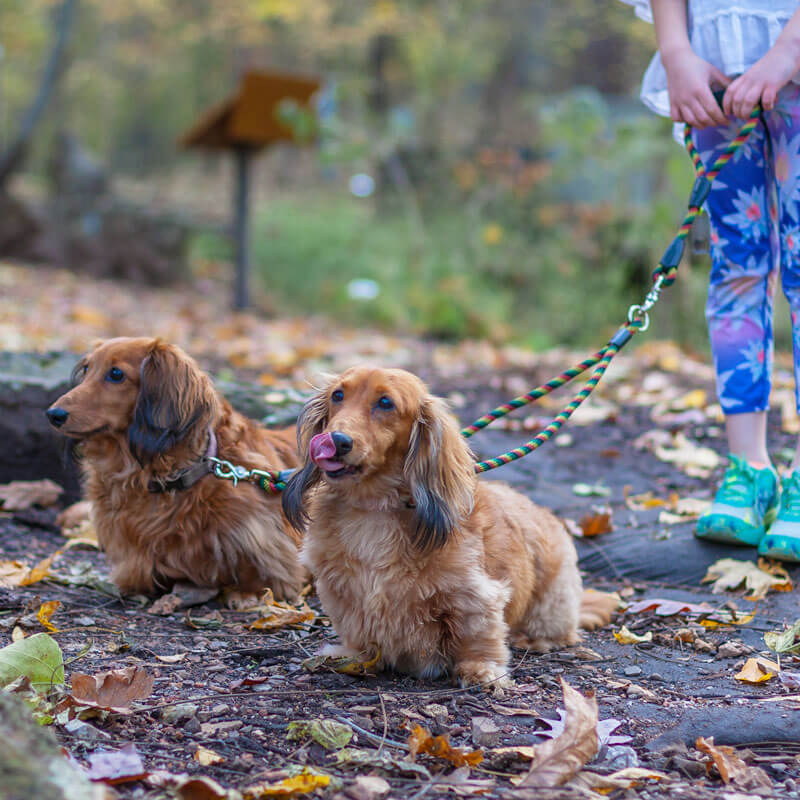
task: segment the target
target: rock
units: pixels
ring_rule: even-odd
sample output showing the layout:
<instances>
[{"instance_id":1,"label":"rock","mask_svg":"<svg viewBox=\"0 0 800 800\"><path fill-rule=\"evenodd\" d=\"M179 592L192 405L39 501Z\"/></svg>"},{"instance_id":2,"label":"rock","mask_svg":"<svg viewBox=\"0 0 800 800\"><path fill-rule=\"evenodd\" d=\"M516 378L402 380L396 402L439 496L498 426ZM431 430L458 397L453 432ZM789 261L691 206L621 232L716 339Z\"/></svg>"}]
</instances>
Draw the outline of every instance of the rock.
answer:
<instances>
[{"instance_id":1,"label":"rock","mask_svg":"<svg viewBox=\"0 0 800 800\"><path fill-rule=\"evenodd\" d=\"M497 745L500 739L501 729L491 717L474 717L472 720L472 739L475 746L480 747L493 747Z\"/></svg>"},{"instance_id":2,"label":"rock","mask_svg":"<svg viewBox=\"0 0 800 800\"><path fill-rule=\"evenodd\" d=\"M201 726L200 731L203 736L212 736L220 733L236 731L243 726L243 722L240 720L231 720L214 723L202 723Z\"/></svg>"},{"instance_id":3,"label":"rock","mask_svg":"<svg viewBox=\"0 0 800 800\"><path fill-rule=\"evenodd\" d=\"M624 668L623 672L626 677L633 677L642 674L642 668L636 665L632 665Z\"/></svg>"},{"instance_id":4,"label":"rock","mask_svg":"<svg viewBox=\"0 0 800 800\"><path fill-rule=\"evenodd\" d=\"M730 640L720 644L717 649L716 654L718 658L737 658L748 653L753 652L753 648L740 641Z\"/></svg>"},{"instance_id":5,"label":"rock","mask_svg":"<svg viewBox=\"0 0 800 800\"><path fill-rule=\"evenodd\" d=\"M441 725L445 725L449 717L449 712L446 706L436 703L432 703L425 706L421 709L424 714Z\"/></svg>"},{"instance_id":6,"label":"rock","mask_svg":"<svg viewBox=\"0 0 800 800\"><path fill-rule=\"evenodd\" d=\"M391 789L390 784L382 778L377 776L358 776L353 783L345 789L346 796L355 800L381 800L387 796Z\"/></svg>"},{"instance_id":7,"label":"rock","mask_svg":"<svg viewBox=\"0 0 800 800\"><path fill-rule=\"evenodd\" d=\"M0 793L5 800L28 800L32 798L62 798L66 800L102 800L106 795L104 785L93 784L75 764L64 756L52 730L36 724L24 703L11 695L0 692L0 773L3 777Z\"/></svg>"},{"instance_id":8,"label":"rock","mask_svg":"<svg viewBox=\"0 0 800 800\"><path fill-rule=\"evenodd\" d=\"M176 724L184 720L189 720L197 715L198 707L195 703L182 703L174 706L168 706L162 709L161 714L161 720L167 724Z\"/></svg>"},{"instance_id":9,"label":"rock","mask_svg":"<svg viewBox=\"0 0 800 800\"><path fill-rule=\"evenodd\" d=\"M87 741L97 741L110 740L112 737L107 733L86 722L79 719L73 719L63 725L63 729L68 733L77 738L83 739Z\"/></svg>"},{"instance_id":10,"label":"rock","mask_svg":"<svg viewBox=\"0 0 800 800\"><path fill-rule=\"evenodd\" d=\"M202 727L201 723L196 716L192 716L187 722L184 726L184 730L189 733L197 733L201 731Z\"/></svg>"}]
</instances>

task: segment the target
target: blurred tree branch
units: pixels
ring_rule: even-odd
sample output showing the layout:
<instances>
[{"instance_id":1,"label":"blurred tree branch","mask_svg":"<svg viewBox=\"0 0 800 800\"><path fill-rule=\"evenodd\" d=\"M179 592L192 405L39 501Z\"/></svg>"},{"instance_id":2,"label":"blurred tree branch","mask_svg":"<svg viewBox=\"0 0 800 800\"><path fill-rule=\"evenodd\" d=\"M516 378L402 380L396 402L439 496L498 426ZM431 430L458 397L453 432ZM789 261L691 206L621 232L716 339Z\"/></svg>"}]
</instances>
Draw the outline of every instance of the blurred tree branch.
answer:
<instances>
[{"instance_id":1,"label":"blurred tree branch","mask_svg":"<svg viewBox=\"0 0 800 800\"><path fill-rule=\"evenodd\" d=\"M19 168L24 161L32 135L45 109L63 71L64 59L77 0L64 0L56 16L53 42L35 98L24 115L18 133L6 150L0 154L0 190L4 187L13 172Z\"/></svg>"}]
</instances>

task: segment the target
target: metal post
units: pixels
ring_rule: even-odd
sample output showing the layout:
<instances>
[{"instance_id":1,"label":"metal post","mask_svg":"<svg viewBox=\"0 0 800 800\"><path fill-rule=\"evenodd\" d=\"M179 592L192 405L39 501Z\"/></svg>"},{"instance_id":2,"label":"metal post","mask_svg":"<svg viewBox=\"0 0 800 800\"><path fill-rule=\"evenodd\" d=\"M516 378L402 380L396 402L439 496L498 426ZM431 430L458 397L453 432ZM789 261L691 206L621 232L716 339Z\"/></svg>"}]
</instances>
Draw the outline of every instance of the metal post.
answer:
<instances>
[{"instance_id":1,"label":"metal post","mask_svg":"<svg viewBox=\"0 0 800 800\"><path fill-rule=\"evenodd\" d=\"M234 309L239 310L245 309L249 303L248 281L250 266L249 233L249 191L250 171L252 150L244 145L235 149L236 171L236 185L234 195L234 211L233 230L235 245L235 278Z\"/></svg>"}]
</instances>

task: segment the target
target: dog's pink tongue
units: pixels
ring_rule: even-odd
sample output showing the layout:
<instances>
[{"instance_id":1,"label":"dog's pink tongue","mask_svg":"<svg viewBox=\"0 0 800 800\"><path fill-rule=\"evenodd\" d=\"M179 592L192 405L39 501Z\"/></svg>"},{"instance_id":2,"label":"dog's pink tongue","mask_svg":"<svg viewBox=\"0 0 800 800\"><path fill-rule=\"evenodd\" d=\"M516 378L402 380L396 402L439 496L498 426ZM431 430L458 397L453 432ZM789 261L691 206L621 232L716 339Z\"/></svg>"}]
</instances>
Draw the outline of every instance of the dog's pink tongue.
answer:
<instances>
[{"instance_id":1,"label":"dog's pink tongue","mask_svg":"<svg viewBox=\"0 0 800 800\"><path fill-rule=\"evenodd\" d=\"M336 471L344 466L342 462L338 461L333 458L336 454L336 446L330 433L322 433L316 435L310 440L309 447L309 452L311 460L322 469L326 471Z\"/></svg>"}]
</instances>

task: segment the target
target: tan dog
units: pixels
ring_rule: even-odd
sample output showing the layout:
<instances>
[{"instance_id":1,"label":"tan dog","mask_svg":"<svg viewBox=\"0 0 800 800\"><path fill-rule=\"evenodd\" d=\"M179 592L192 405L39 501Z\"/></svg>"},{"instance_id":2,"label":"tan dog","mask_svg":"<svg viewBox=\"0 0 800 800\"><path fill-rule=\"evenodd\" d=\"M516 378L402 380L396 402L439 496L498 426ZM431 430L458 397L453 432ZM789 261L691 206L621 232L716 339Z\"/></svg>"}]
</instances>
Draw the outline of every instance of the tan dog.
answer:
<instances>
[{"instance_id":1,"label":"tan dog","mask_svg":"<svg viewBox=\"0 0 800 800\"><path fill-rule=\"evenodd\" d=\"M230 587L240 593L261 592L267 585L279 597L294 598L301 588L304 572L298 561L299 534L287 525L278 498L249 483L234 484L211 475L210 455L250 468L277 470L298 465L293 429L270 432L233 410L214 388L210 379L182 349L151 338L116 338L101 343L76 366L75 377L81 382L47 409L48 420L63 434L79 441L87 493L98 538L111 564L112 578L123 593L151 593L168 590L176 582L187 582L204 587Z\"/></svg>"},{"instance_id":2,"label":"tan dog","mask_svg":"<svg viewBox=\"0 0 800 800\"><path fill-rule=\"evenodd\" d=\"M508 671L508 642L540 652L576 643L579 623L595 626L608 622L613 604L609 596L598 593L582 608L583 592L574 545L561 522L504 483L477 481L471 452L443 401L430 395L420 379L403 370L356 367L343 373L307 403L298 422L298 443L306 465L290 480L282 500L289 521L299 529L309 522L301 558L315 577L318 594L343 646L326 650L329 654L352 655L380 648L380 665L428 678L451 671L465 684L498 681Z\"/></svg>"}]
</instances>

